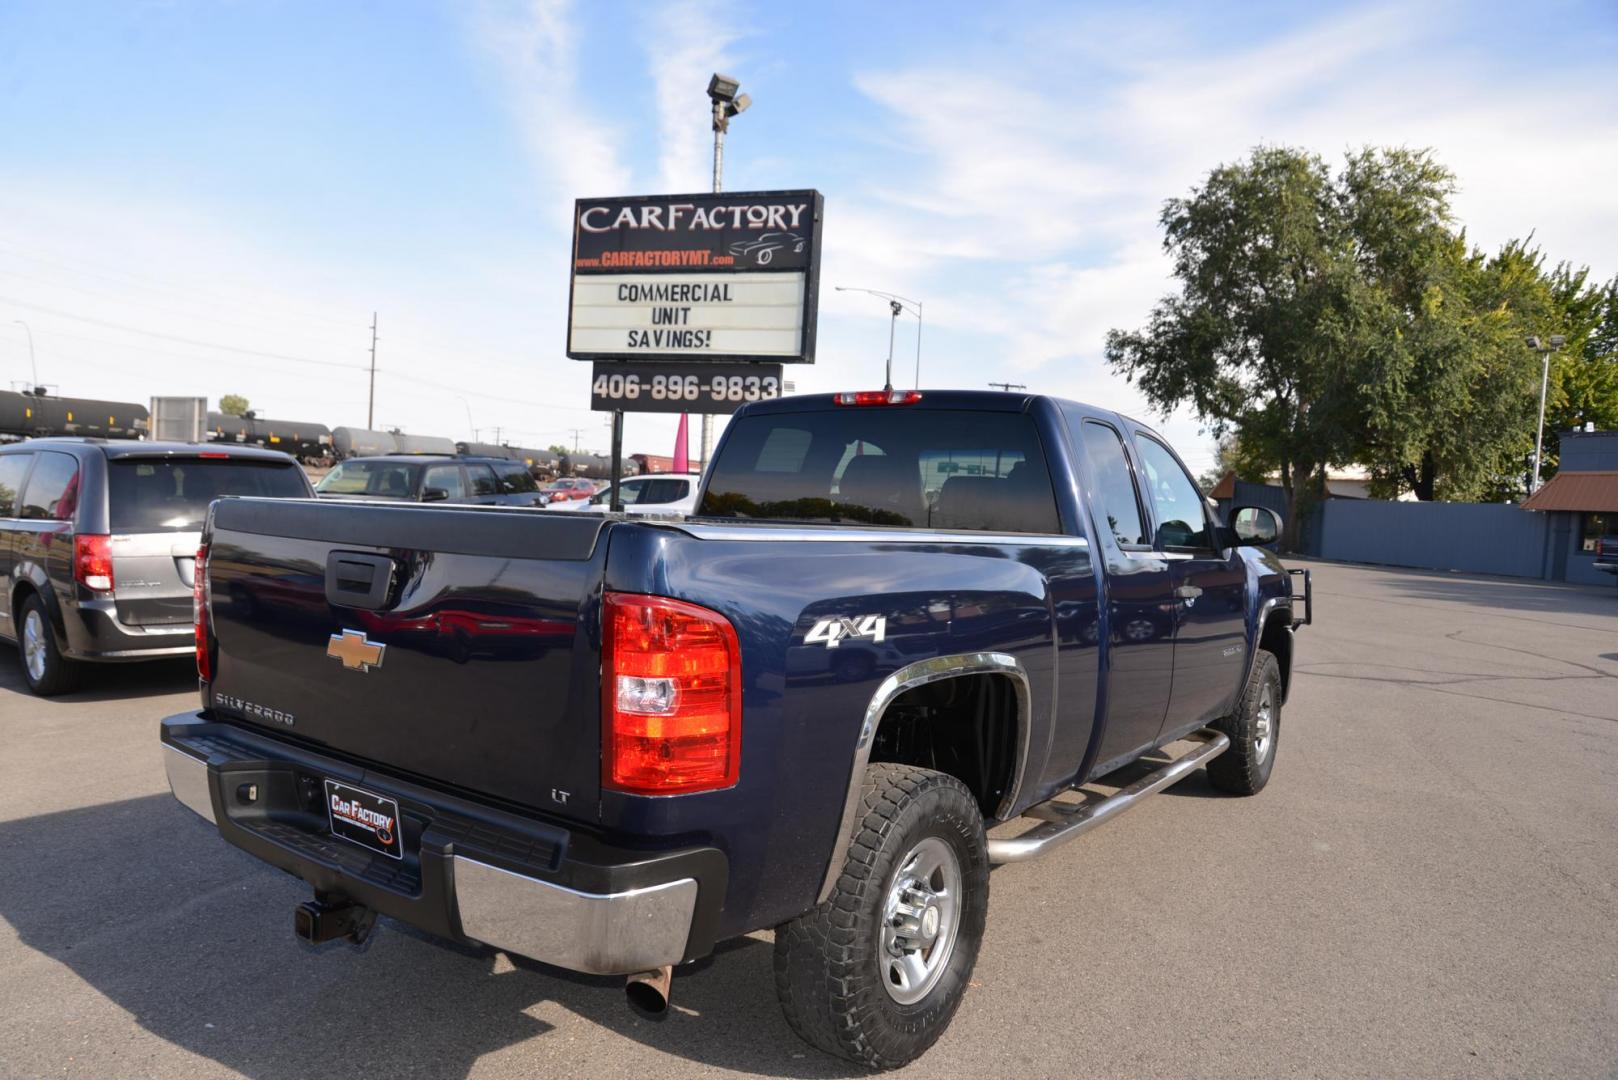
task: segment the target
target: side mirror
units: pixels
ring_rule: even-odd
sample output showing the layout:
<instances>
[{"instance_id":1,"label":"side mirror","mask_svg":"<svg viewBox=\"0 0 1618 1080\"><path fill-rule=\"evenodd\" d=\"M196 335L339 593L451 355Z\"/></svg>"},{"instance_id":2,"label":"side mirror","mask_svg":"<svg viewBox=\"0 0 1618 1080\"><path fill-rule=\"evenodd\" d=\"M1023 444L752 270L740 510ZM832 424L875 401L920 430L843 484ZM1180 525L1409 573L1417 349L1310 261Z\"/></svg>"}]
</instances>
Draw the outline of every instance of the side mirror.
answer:
<instances>
[{"instance_id":1,"label":"side mirror","mask_svg":"<svg viewBox=\"0 0 1618 1080\"><path fill-rule=\"evenodd\" d=\"M426 502L444 501L448 499L449 493L445 488L429 487L423 490L421 501Z\"/></svg>"},{"instance_id":2,"label":"side mirror","mask_svg":"<svg viewBox=\"0 0 1618 1080\"><path fill-rule=\"evenodd\" d=\"M1274 543L1281 535L1282 523L1278 514L1268 508L1255 506L1234 507L1229 518L1231 530L1234 534L1236 546L1262 546Z\"/></svg>"}]
</instances>

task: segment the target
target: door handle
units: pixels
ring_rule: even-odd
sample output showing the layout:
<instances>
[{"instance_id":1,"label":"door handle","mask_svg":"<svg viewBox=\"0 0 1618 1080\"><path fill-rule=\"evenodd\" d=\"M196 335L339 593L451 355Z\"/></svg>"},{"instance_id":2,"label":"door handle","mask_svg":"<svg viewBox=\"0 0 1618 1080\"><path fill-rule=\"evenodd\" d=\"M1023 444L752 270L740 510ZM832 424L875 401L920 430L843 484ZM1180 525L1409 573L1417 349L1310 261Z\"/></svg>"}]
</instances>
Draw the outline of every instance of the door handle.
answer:
<instances>
[{"instance_id":1,"label":"door handle","mask_svg":"<svg viewBox=\"0 0 1618 1080\"><path fill-rule=\"evenodd\" d=\"M1194 600L1202 595L1203 590L1199 587L1187 584L1178 586L1174 589L1174 595L1179 599L1190 601Z\"/></svg>"}]
</instances>

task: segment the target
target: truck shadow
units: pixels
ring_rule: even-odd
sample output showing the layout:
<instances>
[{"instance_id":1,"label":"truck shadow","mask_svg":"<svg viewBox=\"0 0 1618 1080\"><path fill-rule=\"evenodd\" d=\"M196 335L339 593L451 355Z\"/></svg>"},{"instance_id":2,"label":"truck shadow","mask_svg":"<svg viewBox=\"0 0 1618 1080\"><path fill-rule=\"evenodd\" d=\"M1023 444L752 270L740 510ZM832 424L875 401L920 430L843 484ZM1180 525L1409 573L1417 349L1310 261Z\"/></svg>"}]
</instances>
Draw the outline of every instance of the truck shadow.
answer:
<instances>
[{"instance_id":1,"label":"truck shadow","mask_svg":"<svg viewBox=\"0 0 1618 1080\"><path fill-rule=\"evenodd\" d=\"M86 703L143 698L184 692L197 688L197 675L194 659L187 657L129 663L103 663L83 665L78 686L73 692L49 698L35 698L28 689L14 650L6 643L0 642L0 689L33 698L44 709L58 703Z\"/></svg>"},{"instance_id":2,"label":"truck shadow","mask_svg":"<svg viewBox=\"0 0 1618 1080\"><path fill-rule=\"evenodd\" d=\"M25 946L58 962L161 1039L251 1077L291 1079L330 1074L464 1076L483 1055L516 1048L530 1057L522 1072L594 1071L581 1054L579 1026L566 1013L657 1051L705 1066L803 1078L857 1075L857 1070L807 1048L789 1031L775 1004L769 945L749 937L675 977L672 1014L661 1024L638 1018L626 1006L621 979L584 977L524 963L516 967L490 951L448 948L385 921L364 954L338 944L313 953L294 942L290 909L308 896L305 886L221 842L207 825L163 794L0 823L0 866L30 868L27 874L7 873L0 889L0 912ZM560 1024L568 1028L565 1038L546 1039Z\"/></svg>"}]
</instances>

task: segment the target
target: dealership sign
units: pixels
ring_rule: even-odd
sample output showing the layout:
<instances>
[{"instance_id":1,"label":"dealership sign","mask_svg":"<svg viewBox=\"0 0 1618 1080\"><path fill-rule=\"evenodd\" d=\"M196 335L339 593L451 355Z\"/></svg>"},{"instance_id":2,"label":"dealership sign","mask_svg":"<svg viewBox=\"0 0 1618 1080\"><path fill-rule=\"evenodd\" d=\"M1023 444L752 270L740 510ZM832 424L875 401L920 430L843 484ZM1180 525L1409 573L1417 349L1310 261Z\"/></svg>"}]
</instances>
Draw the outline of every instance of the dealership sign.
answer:
<instances>
[{"instance_id":1,"label":"dealership sign","mask_svg":"<svg viewBox=\"0 0 1618 1080\"><path fill-rule=\"evenodd\" d=\"M585 360L640 360L813 362L823 197L813 190L577 200L576 204L568 356Z\"/></svg>"}]
</instances>

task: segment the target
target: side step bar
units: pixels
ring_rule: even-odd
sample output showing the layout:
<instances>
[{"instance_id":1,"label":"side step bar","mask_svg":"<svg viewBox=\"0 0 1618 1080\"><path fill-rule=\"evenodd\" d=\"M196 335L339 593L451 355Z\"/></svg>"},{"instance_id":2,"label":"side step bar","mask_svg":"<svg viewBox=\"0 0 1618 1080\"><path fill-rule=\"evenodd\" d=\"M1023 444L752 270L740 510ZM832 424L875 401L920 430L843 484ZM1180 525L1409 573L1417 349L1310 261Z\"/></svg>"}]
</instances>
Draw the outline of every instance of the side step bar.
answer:
<instances>
[{"instance_id":1,"label":"side step bar","mask_svg":"<svg viewBox=\"0 0 1618 1080\"><path fill-rule=\"evenodd\" d=\"M1052 800L1029 809L1024 815L1045 819L1045 823L1018 837L988 840L988 852L991 863L1002 864L1035 858L1117 816L1153 794L1175 783L1228 749L1230 742L1225 733L1203 729L1185 738L1204 740L1201 746L1102 800L1080 805L1062 803Z\"/></svg>"}]
</instances>

